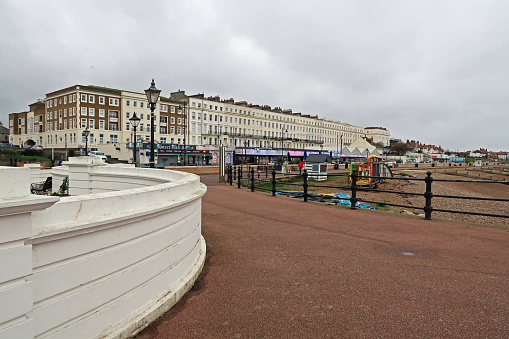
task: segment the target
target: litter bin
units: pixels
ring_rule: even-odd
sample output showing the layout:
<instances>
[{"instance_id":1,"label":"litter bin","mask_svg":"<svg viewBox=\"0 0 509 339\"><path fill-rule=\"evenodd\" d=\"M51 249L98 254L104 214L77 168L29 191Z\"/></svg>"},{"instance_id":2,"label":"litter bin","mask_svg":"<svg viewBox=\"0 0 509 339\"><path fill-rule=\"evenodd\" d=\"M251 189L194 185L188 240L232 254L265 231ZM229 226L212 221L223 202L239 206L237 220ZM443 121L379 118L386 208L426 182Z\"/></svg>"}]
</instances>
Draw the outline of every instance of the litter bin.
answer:
<instances>
[{"instance_id":1,"label":"litter bin","mask_svg":"<svg viewBox=\"0 0 509 339\"><path fill-rule=\"evenodd\" d=\"M339 169L339 164L335 163L334 165L334 169L337 170Z\"/></svg>"}]
</instances>

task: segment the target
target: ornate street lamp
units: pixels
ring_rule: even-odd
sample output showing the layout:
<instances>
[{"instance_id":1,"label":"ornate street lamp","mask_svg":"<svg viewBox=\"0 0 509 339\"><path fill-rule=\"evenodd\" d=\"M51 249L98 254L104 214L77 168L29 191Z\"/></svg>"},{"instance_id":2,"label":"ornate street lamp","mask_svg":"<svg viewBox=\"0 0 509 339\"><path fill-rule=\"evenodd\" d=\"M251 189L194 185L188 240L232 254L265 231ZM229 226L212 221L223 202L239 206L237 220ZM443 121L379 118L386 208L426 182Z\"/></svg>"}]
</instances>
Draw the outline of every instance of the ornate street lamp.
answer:
<instances>
[{"instance_id":1,"label":"ornate street lamp","mask_svg":"<svg viewBox=\"0 0 509 339\"><path fill-rule=\"evenodd\" d=\"M184 114L184 124L183 131L184 136L183 140L184 152L184 166L186 166L186 157L187 153L186 146L186 129L187 123L186 114L187 116L186 109L186 102L183 103L183 109L179 104L178 110L178 114Z\"/></svg>"},{"instance_id":2,"label":"ornate street lamp","mask_svg":"<svg viewBox=\"0 0 509 339\"><path fill-rule=\"evenodd\" d=\"M150 169L155 167L154 157L155 151L154 142L154 112L161 90L157 89L155 86L154 78L152 81L150 88L146 89L145 91L150 108L151 112L151 140L150 163Z\"/></svg>"},{"instance_id":3,"label":"ornate street lamp","mask_svg":"<svg viewBox=\"0 0 509 339\"><path fill-rule=\"evenodd\" d=\"M137 166L137 148L136 146L137 142L137 138L136 133L138 125L139 126L141 118L137 117L135 111L133 115L129 120L131 125L134 129L134 137L133 156L133 161L135 165L136 168Z\"/></svg>"},{"instance_id":4,"label":"ornate street lamp","mask_svg":"<svg viewBox=\"0 0 509 339\"><path fill-rule=\"evenodd\" d=\"M282 150L282 164L284 161L283 162L284 157L284 140L283 142L284 137L284 133L285 133L289 132L285 129L284 128L283 124L282 127L282 133L281 137L282 145L281 144Z\"/></svg>"},{"instance_id":5,"label":"ornate street lamp","mask_svg":"<svg viewBox=\"0 0 509 339\"><path fill-rule=\"evenodd\" d=\"M82 133L83 136L85 136L86 140L85 155L88 155L88 137L90 133L90 132L87 127Z\"/></svg>"}]
</instances>

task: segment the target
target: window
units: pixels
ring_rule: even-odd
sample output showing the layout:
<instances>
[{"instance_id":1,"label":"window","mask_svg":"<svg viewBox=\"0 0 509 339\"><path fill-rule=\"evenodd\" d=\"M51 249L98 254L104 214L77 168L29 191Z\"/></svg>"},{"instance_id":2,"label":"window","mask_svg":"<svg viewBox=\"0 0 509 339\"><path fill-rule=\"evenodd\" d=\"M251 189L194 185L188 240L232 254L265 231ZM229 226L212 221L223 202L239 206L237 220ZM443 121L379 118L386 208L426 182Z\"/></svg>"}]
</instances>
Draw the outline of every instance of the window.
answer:
<instances>
[{"instance_id":1,"label":"window","mask_svg":"<svg viewBox=\"0 0 509 339\"><path fill-rule=\"evenodd\" d=\"M100 134L99 137L99 143L102 144L104 143L104 134Z\"/></svg>"},{"instance_id":2,"label":"window","mask_svg":"<svg viewBox=\"0 0 509 339\"><path fill-rule=\"evenodd\" d=\"M167 123L167 117L165 116L161 116L160 118L160 122L163 123Z\"/></svg>"},{"instance_id":3,"label":"window","mask_svg":"<svg viewBox=\"0 0 509 339\"><path fill-rule=\"evenodd\" d=\"M82 128L86 128L86 120L88 119L83 119L82 117L81 122L81 126Z\"/></svg>"},{"instance_id":4,"label":"window","mask_svg":"<svg viewBox=\"0 0 509 339\"><path fill-rule=\"evenodd\" d=\"M112 97L111 99L110 97L109 101L109 105L113 105L113 101L114 102Z\"/></svg>"},{"instance_id":5,"label":"window","mask_svg":"<svg viewBox=\"0 0 509 339\"><path fill-rule=\"evenodd\" d=\"M175 117L171 117L171 124L174 124L175 122Z\"/></svg>"},{"instance_id":6,"label":"window","mask_svg":"<svg viewBox=\"0 0 509 339\"><path fill-rule=\"evenodd\" d=\"M196 117L195 112L192 112L192 119L195 119Z\"/></svg>"},{"instance_id":7,"label":"window","mask_svg":"<svg viewBox=\"0 0 509 339\"><path fill-rule=\"evenodd\" d=\"M87 100L87 95L86 94L82 94L81 97L81 102L86 102Z\"/></svg>"},{"instance_id":8,"label":"window","mask_svg":"<svg viewBox=\"0 0 509 339\"><path fill-rule=\"evenodd\" d=\"M130 129L130 123L128 122L126 122L126 130L129 131Z\"/></svg>"},{"instance_id":9,"label":"window","mask_svg":"<svg viewBox=\"0 0 509 339\"><path fill-rule=\"evenodd\" d=\"M72 111L73 109L73 116L77 115L76 114L76 107L73 107Z\"/></svg>"},{"instance_id":10,"label":"window","mask_svg":"<svg viewBox=\"0 0 509 339\"><path fill-rule=\"evenodd\" d=\"M67 96L64 96L64 104L67 104Z\"/></svg>"},{"instance_id":11,"label":"window","mask_svg":"<svg viewBox=\"0 0 509 339\"><path fill-rule=\"evenodd\" d=\"M103 97L99 97L99 104L104 104L105 102L105 98Z\"/></svg>"},{"instance_id":12,"label":"window","mask_svg":"<svg viewBox=\"0 0 509 339\"><path fill-rule=\"evenodd\" d=\"M109 111L109 118L112 119L118 119L118 111Z\"/></svg>"},{"instance_id":13,"label":"window","mask_svg":"<svg viewBox=\"0 0 509 339\"><path fill-rule=\"evenodd\" d=\"M76 102L76 94L73 94L73 102Z\"/></svg>"},{"instance_id":14,"label":"window","mask_svg":"<svg viewBox=\"0 0 509 339\"><path fill-rule=\"evenodd\" d=\"M94 103L95 101L95 97L93 95L89 95L89 103Z\"/></svg>"},{"instance_id":15,"label":"window","mask_svg":"<svg viewBox=\"0 0 509 339\"><path fill-rule=\"evenodd\" d=\"M64 117L67 117L67 109L64 109Z\"/></svg>"},{"instance_id":16,"label":"window","mask_svg":"<svg viewBox=\"0 0 509 339\"><path fill-rule=\"evenodd\" d=\"M104 129L104 120L99 120L99 129Z\"/></svg>"},{"instance_id":17,"label":"window","mask_svg":"<svg viewBox=\"0 0 509 339\"><path fill-rule=\"evenodd\" d=\"M174 134L175 132L175 128L176 127L172 126L170 128L170 134ZM173 141L172 142L173 144Z\"/></svg>"},{"instance_id":18,"label":"window","mask_svg":"<svg viewBox=\"0 0 509 339\"><path fill-rule=\"evenodd\" d=\"M118 142L118 135L112 135L114 134L110 135L110 141L111 143L115 143Z\"/></svg>"},{"instance_id":19,"label":"window","mask_svg":"<svg viewBox=\"0 0 509 339\"><path fill-rule=\"evenodd\" d=\"M118 130L117 125L118 124L113 123L109 123L109 130Z\"/></svg>"},{"instance_id":20,"label":"window","mask_svg":"<svg viewBox=\"0 0 509 339\"><path fill-rule=\"evenodd\" d=\"M89 119L89 127L90 129L94 129L94 119Z\"/></svg>"},{"instance_id":21,"label":"window","mask_svg":"<svg viewBox=\"0 0 509 339\"><path fill-rule=\"evenodd\" d=\"M130 100L126 100L126 106L130 106Z\"/></svg>"},{"instance_id":22,"label":"window","mask_svg":"<svg viewBox=\"0 0 509 339\"><path fill-rule=\"evenodd\" d=\"M180 118L177 119L177 124L181 125L180 124L182 123L182 119Z\"/></svg>"},{"instance_id":23,"label":"window","mask_svg":"<svg viewBox=\"0 0 509 339\"><path fill-rule=\"evenodd\" d=\"M89 116L94 116L95 115L95 111L94 108L89 108Z\"/></svg>"},{"instance_id":24,"label":"window","mask_svg":"<svg viewBox=\"0 0 509 339\"><path fill-rule=\"evenodd\" d=\"M190 103L192 104L192 107L195 107L195 102Z\"/></svg>"},{"instance_id":25,"label":"window","mask_svg":"<svg viewBox=\"0 0 509 339\"><path fill-rule=\"evenodd\" d=\"M198 108L201 108L201 103L198 103Z\"/></svg>"},{"instance_id":26,"label":"window","mask_svg":"<svg viewBox=\"0 0 509 339\"><path fill-rule=\"evenodd\" d=\"M144 116L143 112L141 115L140 113L140 120L143 120Z\"/></svg>"},{"instance_id":27,"label":"window","mask_svg":"<svg viewBox=\"0 0 509 339\"><path fill-rule=\"evenodd\" d=\"M160 139L161 143L165 144L167 140L166 137L161 137Z\"/></svg>"},{"instance_id":28,"label":"window","mask_svg":"<svg viewBox=\"0 0 509 339\"><path fill-rule=\"evenodd\" d=\"M103 109L99 109L99 117L104 117L105 115L105 110Z\"/></svg>"},{"instance_id":29,"label":"window","mask_svg":"<svg viewBox=\"0 0 509 339\"><path fill-rule=\"evenodd\" d=\"M144 125L142 122L139 126L140 133L141 132L145 131L144 130Z\"/></svg>"},{"instance_id":30,"label":"window","mask_svg":"<svg viewBox=\"0 0 509 339\"><path fill-rule=\"evenodd\" d=\"M81 114L82 116L86 116L87 114L87 109L86 107L82 107L81 110Z\"/></svg>"},{"instance_id":31,"label":"window","mask_svg":"<svg viewBox=\"0 0 509 339\"><path fill-rule=\"evenodd\" d=\"M144 107L144 103L142 101L140 104L140 108L143 108Z\"/></svg>"},{"instance_id":32,"label":"window","mask_svg":"<svg viewBox=\"0 0 509 339\"><path fill-rule=\"evenodd\" d=\"M166 134L166 127L160 127L160 133L162 134Z\"/></svg>"},{"instance_id":33,"label":"window","mask_svg":"<svg viewBox=\"0 0 509 339\"><path fill-rule=\"evenodd\" d=\"M137 107L137 103L135 100L133 103L133 107Z\"/></svg>"},{"instance_id":34,"label":"window","mask_svg":"<svg viewBox=\"0 0 509 339\"><path fill-rule=\"evenodd\" d=\"M129 119L130 117L130 112L126 112L126 118Z\"/></svg>"},{"instance_id":35,"label":"window","mask_svg":"<svg viewBox=\"0 0 509 339\"><path fill-rule=\"evenodd\" d=\"M181 129L180 125L177 130L178 130L177 134L181 134L182 129Z\"/></svg>"},{"instance_id":36,"label":"window","mask_svg":"<svg viewBox=\"0 0 509 339\"><path fill-rule=\"evenodd\" d=\"M171 113L175 113L175 106L171 106Z\"/></svg>"}]
</instances>

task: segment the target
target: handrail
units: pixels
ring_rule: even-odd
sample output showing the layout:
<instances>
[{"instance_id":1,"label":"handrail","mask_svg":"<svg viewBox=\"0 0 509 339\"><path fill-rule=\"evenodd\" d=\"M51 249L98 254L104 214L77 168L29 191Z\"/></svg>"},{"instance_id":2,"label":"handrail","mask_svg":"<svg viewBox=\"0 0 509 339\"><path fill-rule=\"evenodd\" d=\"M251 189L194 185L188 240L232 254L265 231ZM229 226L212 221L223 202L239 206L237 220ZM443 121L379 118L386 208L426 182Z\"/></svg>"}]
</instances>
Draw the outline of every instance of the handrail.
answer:
<instances>
[{"instance_id":1,"label":"handrail","mask_svg":"<svg viewBox=\"0 0 509 339\"><path fill-rule=\"evenodd\" d=\"M421 196L425 198L425 204L421 207L409 205L405 205L362 199L363 202L406 208L417 209L422 209L425 215L425 219L430 220L432 212L438 212L464 214L482 216L509 218L509 215L442 209L436 208L432 206L432 199L436 198L504 202L509 202L509 199L500 198L477 197L437 194L433 193L432 188L432 182L453 182L488 184L504 184L508 185L509 181L503 180L469 180L447 179L436 179L431 176L432 173L428 170L426 178L396 177L374 176L362 176L362 179L372 178L382 180L401 180L423 182L425 183L425 193L420 193L390 190L360 186L356 184L360 178L355 172L352 175L348 174L319 174L327 177L342 176L350 178L350 186L337 186L317 184L309 184L308 178L314 176L309 174L305 169L302 174L286 173L281 173L274 171L257 171L258 178L255 178L255 174L253 168L248 172L247 177L243 175L242 165L236 170L234 170L235 166L229 166L228 174L237 172L238 188L245 186L249 186L253 192L255 188L264 191L270 191L273 196L284 191L277 190L277 184L281 185L283 182L276 178L303 178L303 183L284 182L285 186L286 185L302 187L304 192L300 197L306 202L310 196L308 192L308 188L338 188L348 190L352 193L350 198L341 200L350 200L352 210L357 208L357 203L360 199L357 198L357 191L366 192L386 193L395 194L403 194L413 196ZM271 189L258 185L264 183L271 185ZM266 179L260 178L260 173L265 173ZM231 177L226 182L232 182ZM323 201L326 197L321 197Z\"/></svg>"}]
</instances>

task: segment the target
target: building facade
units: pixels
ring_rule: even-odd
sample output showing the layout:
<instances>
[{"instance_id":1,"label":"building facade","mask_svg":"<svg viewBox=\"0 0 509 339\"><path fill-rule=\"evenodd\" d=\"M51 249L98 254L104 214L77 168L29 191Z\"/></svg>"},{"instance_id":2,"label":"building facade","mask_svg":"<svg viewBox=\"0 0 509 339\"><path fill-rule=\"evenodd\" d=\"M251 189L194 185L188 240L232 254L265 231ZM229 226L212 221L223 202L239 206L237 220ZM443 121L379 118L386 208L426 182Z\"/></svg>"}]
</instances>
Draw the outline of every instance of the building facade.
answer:
<instances>
[{"instance_id":1,"label":"building facade","mask_svg":"<svg viewBox=\"0 0 509 339\"><path fill-rule=\"evenodd\" d=\"M151 113L144 94L93 86L83 86L77 85L46 94L46 97L31 105L29 111L9 114L10 142L21 147L36 144L48 148L84 148L86 141L82 133L85 129L90 130L88 144L90 148L95 148L101 144L123 142L132 142L134 137L132 128L129 120L135 112L140 119L140 124L137 130L137 139L141 141L150 139ZM167 98L160 97L154 113L154 123L155 139L159 142L166 142L183 138L183 121L178 126L178 121L182 120L178 114L179 102L173 102ZM181 135L176 134L180 129Z\"/></svg>"},{"instance_id":2,"label":"building facade","mask_svg":"<svg viewBox=\"0 0 509 339\"><path fill-rule=\"evenodd\" d=\"M218 96L206 97L202 94L187 95L181 90L169 94L169 98L160 96L155 113L154 129L156 142L160 144L182 145L223 146L239 148L336 150L340 144L346 146L354 141L367 135L377 137L384 137L383 142L388 142L391 133L383 127L371 127L365 128L308 114L294 112L290 109L273 108L267 105L257 105L232 99L222 99ZM114 143L128 143L133 141L134 135L129 120L135 112L141 120L137 132L137 142L150 142L150 112L145 94L102 87L76 85L46 94L45 98L29 106L30 111L9 114L10 142L21 147L36 144L48 148L84 148L86 141L82 134L83 130L88 129L90 133L88 140L89 148L98 148L101 144Z\"/></svg>"}]
</instances>

